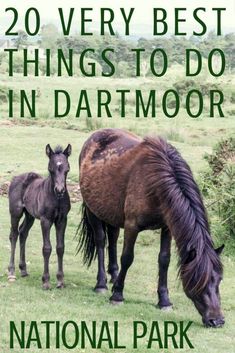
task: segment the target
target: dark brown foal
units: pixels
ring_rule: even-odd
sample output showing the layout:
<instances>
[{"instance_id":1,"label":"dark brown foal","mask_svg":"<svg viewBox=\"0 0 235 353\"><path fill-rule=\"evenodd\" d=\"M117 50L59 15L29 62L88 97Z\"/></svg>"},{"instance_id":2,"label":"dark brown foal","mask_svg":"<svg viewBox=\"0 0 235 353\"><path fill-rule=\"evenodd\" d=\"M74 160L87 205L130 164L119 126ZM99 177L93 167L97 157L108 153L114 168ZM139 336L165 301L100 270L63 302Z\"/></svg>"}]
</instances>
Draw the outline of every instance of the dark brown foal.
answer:
<instances>
[{"instance_id":1,"label":"dark brown foal","mask_svg":"<svg viewBox=\"0 0 235 353\"><path fill-rule=\"evenodd\" d=\"M63 257L64 253L64 239L67 222L67 216L70 210L70 200L66 185L66 180L69 169L69 165L68 158L71 153L71 144L63 151L59 145L54 152L48 144L46 147L46 153L49 158L49 162L48 166L49 174L48 178L43 178L39 175L35 173L28 173L17 176L12 180L9 190L9 208L11 219L11 230L10 234L11 250L11 255L8 269L9 273L8 278L10 282L16 280L15 273L15 252L18 235L20 239L20 261L19 266L22 278L28 275L26 266L25 251L26 240L30 229L34 222L35 218L39 219L41 223L43 242L44 271L42 278L44 289L50 289L49 259L51 254L52 248L50 240L50 229L54 223L56 230L56 248L58 260L57 283L58 288L64 287ZM20 219L24 214L25 218L19 228Z\"/></svg>"}]
</instances>

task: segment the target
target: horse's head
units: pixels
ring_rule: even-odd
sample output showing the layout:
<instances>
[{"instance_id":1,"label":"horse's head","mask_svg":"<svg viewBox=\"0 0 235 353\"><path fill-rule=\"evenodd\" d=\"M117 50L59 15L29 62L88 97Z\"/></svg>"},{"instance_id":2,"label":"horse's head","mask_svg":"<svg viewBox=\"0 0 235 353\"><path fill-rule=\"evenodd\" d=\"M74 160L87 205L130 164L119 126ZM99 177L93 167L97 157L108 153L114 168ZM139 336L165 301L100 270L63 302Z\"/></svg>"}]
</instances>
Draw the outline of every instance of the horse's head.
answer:
<instances>
[{"instance_id":1,"label":"horse's head","mask_svg":"<svg viewBox=\"0 0 235 353\"><path fill-rule=\"evenodd\" d=\"M46 153L49 158L48 168L53 184L55 193L57 197L58 198L62 198L66 190L66 181L67 175L70 169L68 158L71 154L71 150L72 150L70 143L64 151L59 145L54 152L48 143L46 147Z\"/></svg>"},{"instance_id":2,"label":"horse's head","mask_svg":"<svg viewBox=\"0 0 235 353\"><path fill-rule=\"evenodd\" d=\"M221 311L220 297L219 290L219 286L222 279L222 266L213 265L211 272L207 274L206 279L207 277L205 284L201 290L197 291L190 290L185 284L183 279L183 284L185 291L186 295L192 300L196 308L202 317L203 324L208 327L220 327L224 325L225 321ZM225 245L220 246L222 247L212 251L215 251L216 256L220 255Z\"/></svg>"}]
</instances>

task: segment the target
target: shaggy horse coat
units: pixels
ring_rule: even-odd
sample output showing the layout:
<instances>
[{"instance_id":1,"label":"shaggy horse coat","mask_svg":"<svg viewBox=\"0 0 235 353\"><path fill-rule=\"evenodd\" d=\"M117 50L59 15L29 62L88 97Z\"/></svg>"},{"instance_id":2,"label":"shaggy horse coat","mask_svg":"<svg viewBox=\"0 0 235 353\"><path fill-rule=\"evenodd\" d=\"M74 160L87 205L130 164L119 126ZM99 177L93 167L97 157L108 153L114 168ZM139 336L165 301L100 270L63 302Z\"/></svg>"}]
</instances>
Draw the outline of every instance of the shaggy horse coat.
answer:
<instances>
[{"instance_id":1,"label":"shaggy horse coat","mask_svg":"<svg viewBox=\"0 0 235 353\"><path fill-rule=\"evenodd\" d=\"M124 283L127 271L134 259L134 246L138 233L146 229L161 229L161 246L159 256L159 279L158 286L159 308L166 308L171 306L168 294L167 281L167 272L170 259L171 238L174 237L179 255L179 271L185 293L192 300L206 325L215 327L223 325L224 321L220 308L219 285L222 275L222 266L219 255L223 248L215 250L211 237L206 213L199 190L189 167L176 149L164 140L160 138L141 138L129 132L117 129L103 129L96 132L86 141L82 149L79 160L80 170L80 185L83 198L83 217L80 227L80 242L79 249L84 251L84 262L89 265L94 257L98 254L98 270L96 291L102 291L106 289L106 275L104 265L104 250L106 237L109 244L109 260L108 271L114 284L111 302L118 303L123 301L123 293ZM116 245L120 227L124 229L124 242L121 260L121 269L119 275L117 262Z\"/></svg>"},{"instance_id":2,"label":"shaggy horse coat","mask_svg":"<svg viewBox=\"0 0 235 353\"><path fill-rule=\"evenodd\" d=\"M13 178L9 188L9 208L11 219L11 230L10 234L11 250L11 255L8 269L9 273L8 280L13 281L16 279L15 274L15 255L16 243L19 235L20 241L20 261L19 266L22 277L29 275L26 268L25 251L26 241L30 230L34 222L35 218L40 220L42 232L43 242L44 272L42 278L44 289L50 289L49 259L51 254L52 248L50 240L50 229L54 223L56 230L56 249L58 258L57 285L58 289L64 287L63 259L64 251L64 239L67 222L67 216L70 209L70 200L66 185L66 180L69 169L68 157L71 155L71 144L64 151L59 145L54 152L48 144L46 147L46 153L49 159L48 169L49 171L49 176L44 178L34 172L22 174ZM19 227L20 220L24 214L25 218Z\"/></svg>"}]
</instances>

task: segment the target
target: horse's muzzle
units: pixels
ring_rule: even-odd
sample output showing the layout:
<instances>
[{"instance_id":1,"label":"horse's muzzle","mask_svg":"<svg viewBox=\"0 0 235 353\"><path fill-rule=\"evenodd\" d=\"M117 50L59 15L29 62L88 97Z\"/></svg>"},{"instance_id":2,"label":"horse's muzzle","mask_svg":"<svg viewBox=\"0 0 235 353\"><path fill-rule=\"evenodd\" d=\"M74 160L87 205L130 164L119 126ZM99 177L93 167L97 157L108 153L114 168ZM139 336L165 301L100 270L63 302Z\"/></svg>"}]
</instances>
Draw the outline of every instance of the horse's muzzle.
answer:
<instances>
[{"instance_id":1,"label":"horse's muzzle","mask_svg":"<svg viewBox=\"0 0 235 353\"><path fill-rule=\"evenodd\" d=\"M55 187L54 190L57 198L59 199L63 198L63 197L65 193L65 188L59 188Z\"/></svg>"},{"instance_id":2,"label":"horse's muzzle","mask_svg":"<svg viewBox=\"0 0 235 353\"><path fill-rule=\"evenodd\" d=\"M210 327L217 328L222 327L225 323L225 321L223 317L215 319L203 319L203 322L206 327Z\"/></svg>"}]
</instances>

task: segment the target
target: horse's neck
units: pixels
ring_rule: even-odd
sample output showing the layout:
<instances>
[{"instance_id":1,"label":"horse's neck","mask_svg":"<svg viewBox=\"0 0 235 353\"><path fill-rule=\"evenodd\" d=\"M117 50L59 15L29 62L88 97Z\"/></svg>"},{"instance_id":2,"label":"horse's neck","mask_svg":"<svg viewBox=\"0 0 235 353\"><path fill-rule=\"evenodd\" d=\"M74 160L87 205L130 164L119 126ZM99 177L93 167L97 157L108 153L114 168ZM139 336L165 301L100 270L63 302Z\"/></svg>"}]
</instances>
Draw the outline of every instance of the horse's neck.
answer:
<instances>
[{"instance_id":1,"label":"horse's neck","mask_svg":"<svg viewBox=\"0 0 235 353\"><path fill-rule=\"evenodd\" d=\"M55 193L54 192L54 186L51 176L49 176L45 179L44 184L45 188L48 193L53 195L53 197Z\"/></svg>"},{"instance_id":2,"label":"horse's neck","mask_svg":"<svg viewBox=\"0 0 235 353\"><path fill-rule=\"evenodd\" d=\"M186 254L189 250L197 248L199 251L210 238L209 234L200 224L197 219L197 215L192 212L189 214L182 209L177 209L173 207L169 207L165 221L168 227L176 242L176 246L177 246L180 257L184 258Z\"/></svg>"}]
</instances>

